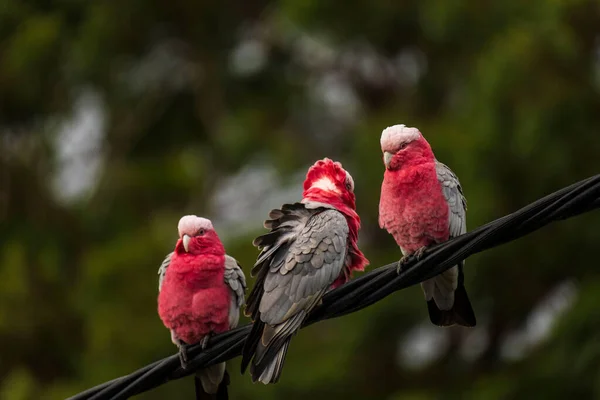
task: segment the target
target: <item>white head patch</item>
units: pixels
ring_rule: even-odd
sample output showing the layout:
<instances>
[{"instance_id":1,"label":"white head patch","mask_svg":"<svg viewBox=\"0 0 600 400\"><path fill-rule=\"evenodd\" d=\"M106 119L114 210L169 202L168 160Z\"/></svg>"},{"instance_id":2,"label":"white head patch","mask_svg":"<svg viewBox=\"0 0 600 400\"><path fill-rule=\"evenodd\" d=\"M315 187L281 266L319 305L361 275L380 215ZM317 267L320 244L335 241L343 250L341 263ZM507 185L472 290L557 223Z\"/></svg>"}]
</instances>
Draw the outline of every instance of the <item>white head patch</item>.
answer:
<instances>
[{"instance_id":1,"label":"white head patch","mask_svg":"<svg viewBox=\"0 0 600 400\"><path fill-rule=\"evenodd\" d=\"M193 236L201 229L209 230L213 230L212 224L210 220L205 218L194 216L196 215L186 215L181 218L178 224L178 228L179 236L181 237L185 234Z\"/></svg>"},{"instance_id":2,"label":"white head patch","mask_svg":"<svg viewBox=\"0 0 600 400\"><path fill-rule=\"evenodd\" d=\"M311 188L317 188L321 189L325 191L335 192L339 192L339 190L331 179L327 177L323 177L315 181L311 186Z\"/></svg>"},{"instance_id":3,"label":"white head patch","mask_svg":"<svg viewBox=\"0 0 600 400\"><path fill-rule=\"evenodd\" d=\"M395 152L402 143L408 143L420 138L421 134L418 128L410 127L401 124L388 127L382 131L380 142L382 151Z\"/></svg>"}]
</instances>

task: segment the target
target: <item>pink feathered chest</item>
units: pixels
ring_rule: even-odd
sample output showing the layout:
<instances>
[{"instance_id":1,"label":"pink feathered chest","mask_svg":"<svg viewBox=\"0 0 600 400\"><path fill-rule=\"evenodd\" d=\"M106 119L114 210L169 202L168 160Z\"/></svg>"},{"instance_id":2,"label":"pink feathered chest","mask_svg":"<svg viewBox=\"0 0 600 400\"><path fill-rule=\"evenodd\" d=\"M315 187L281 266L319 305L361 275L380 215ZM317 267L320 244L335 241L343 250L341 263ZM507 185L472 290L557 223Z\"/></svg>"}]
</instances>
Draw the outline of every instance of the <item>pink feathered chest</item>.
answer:
<instances>
[{"instance_id":1,"label":"pink feathered chest","mask_svg":"<svg viewBox=\"0 0 600 400\"><path fill-rule=\"evenodd\" d=\"M207 334L212 332L218 333L229 329L229 308L231 292L224 281L224 259L220 257L207 257L203 259L189 255L181 256L174 255L166 273L158 298L158 309L159 315L166 327L175 331L178 337L188 344L198 342Z\"/></svg>"},{"instance_id":2,"label":"pink feathered chest","mask_svg":"<svg viewBox=\"0 0 600 400\"><path fill-rule=\"evenodd\" d=\"M404 253L412 253L421 247L448 240L449 233L449 209L437 176L434 163L427 163L416 166L408 167L395 171L385 170L381 193L379 209L379 222L381 227L386 229L394 238Z\"/></svg>"}]
</instances>

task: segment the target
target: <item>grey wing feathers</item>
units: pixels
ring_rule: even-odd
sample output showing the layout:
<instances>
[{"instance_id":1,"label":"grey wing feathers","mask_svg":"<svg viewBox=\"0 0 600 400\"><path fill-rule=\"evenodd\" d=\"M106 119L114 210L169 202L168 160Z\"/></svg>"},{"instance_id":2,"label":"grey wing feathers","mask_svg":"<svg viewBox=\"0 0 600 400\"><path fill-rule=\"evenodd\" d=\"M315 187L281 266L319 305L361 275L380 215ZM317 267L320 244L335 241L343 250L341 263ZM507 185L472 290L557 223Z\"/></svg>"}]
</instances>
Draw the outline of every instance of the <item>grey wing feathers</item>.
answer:
<instances>
[{"instance_id":1,"label":"grey wing feathers","mask_svg":"<svg viewBox=\"0 0 600 400\"><path fill-rule=\"evenodd\" d=\"M244 273L236 259L226 254L225 259L225 269L224 278L225 282L229 287L231 291L231 299L229 313L229 324L231 329L235 328L239 321L239 313L241 308L245 302L246 281Z\"/></svg>"},{"instance_id":2,"label":"grey wing feathers","mask_svg":"<svg viewBox=\"0 0 600 400\"><path fill-rule=\"evenodd\" d=\"M444 164L436 160L436 166L437 178L441 185L443 193L449 206L449 232L451 238L466 233L466 217L467 203L462 191L462 188L456 175Z\"/></svg>"},{"instance_id":3,"label":"grey wing feathers","mask_svg":"<svg viewBox=\"0 0 600 400\"><path fill-rule=\"evenodd\" d=\"M279 209L272 210L269 214L269 219L264 222L264 227L271 231L254 239L253 244L261 251L254 266L251 271L251 276L257 276L255 284L248 297L245 314L255 320L258 314L258 309L264 290L263 286L266 275L269 273L270 265L279 265L287 255L287 251L294 240L300 233L312 215L320 211L319 209L309 210L301 203L296 203L292 204L285 204Z\"/></svg>"},{"instance_id":4,"label":"grey wing feathers","mask_svg":"<svg viewBox=\"0 0 600 400\"><path fill-rule=\"evenodd\" d=\"M279 324L301 311L307 312L317 304L318 300L339 275L343 267L347 251L348 225L343 215L337 211L329 209L314 214L307 222L288 248L283 250L283 255L278 252L273 253L268 264L268 272L265 277L263 287L264 293L260 301L259 309L262 321L271 325Z\"/></svg>"},{"instance_id":5,"label":"grey wing feathers","mask_svg":"<svg viewBox=\"0 0 600 400\"><path fill-rule=\"evenodd\" d=\"M165 275L168 267L171 261L171 259L173 254L171 251L165 258L161 264L158 271L159 279L159 284L158 288L160 292Z\"/></svg>"},{"instance_id":6,"label":"grey wing feathers","mask_svg":"<svg viewBox=\"0 0 600 400\"><path fill-rule=\"evenodd\" d=\"M242 372L252 361L251 372L253 381L259 380L264 383L274 383L279 379L290 339L299 328L311 310L319 303L322 296L342 271L348 251L347 244L349 229L345 218L339 211L317 204L285 204L280 210L271 211L269 220L265 221L265 228L271 228L270 232L255 239L253 244L261 250L251 274L258 276L247 301L246 314L252 316L254 323L244 346L242 354Z\"/></svg>"},{"instance_id":7,"label":"grey wing feathers","mask_svg":"<svg viewBox=\"0 0 600 400\"><path fill-rule=\"evenodd\" d=\"M476 326L476 319L463 283L464 276L462 271L465 261L461 262L441 274L422 283L428 305L428 310L431 322L439 326L449 326L455 324L466 326ZM436 161L436 173L449 208L449 234L450 238L466 233L466 214L467 204L459 181L456 175L444 164Z\"/></svg>"}]
</instances>

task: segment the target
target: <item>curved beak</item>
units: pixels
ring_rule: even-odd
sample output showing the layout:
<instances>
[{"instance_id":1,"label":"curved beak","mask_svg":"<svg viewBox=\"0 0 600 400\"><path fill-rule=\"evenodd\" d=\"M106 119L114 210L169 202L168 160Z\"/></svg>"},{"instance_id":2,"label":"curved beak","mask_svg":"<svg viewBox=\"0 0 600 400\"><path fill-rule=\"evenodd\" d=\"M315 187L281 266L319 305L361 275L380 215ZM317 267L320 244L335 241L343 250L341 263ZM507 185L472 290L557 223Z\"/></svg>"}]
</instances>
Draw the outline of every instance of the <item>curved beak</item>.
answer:
<instances>
[{"instance_id":1,"label":"curved beak","mask_svg":"<svg viewBox=\"0 0 600 400\"><path fill-rule=\"evenodd\" d=\"M386 167L387 168L388 168L391 161L394 155L395 154L393 154L389 152L384 152L383 156L383 160Z\"/></svg>"},{"instance_id":2,"label":"curved beak","mask_svg":"<svg viewBox=\"0 0 600 400\"><path fill-rule=\"evenodd\" d=\"M186 252L189 252L189 245L191 238L189 235L185 234L184 234L182 238L182 240L183 246Z\"/></svg>"}]
</instances>

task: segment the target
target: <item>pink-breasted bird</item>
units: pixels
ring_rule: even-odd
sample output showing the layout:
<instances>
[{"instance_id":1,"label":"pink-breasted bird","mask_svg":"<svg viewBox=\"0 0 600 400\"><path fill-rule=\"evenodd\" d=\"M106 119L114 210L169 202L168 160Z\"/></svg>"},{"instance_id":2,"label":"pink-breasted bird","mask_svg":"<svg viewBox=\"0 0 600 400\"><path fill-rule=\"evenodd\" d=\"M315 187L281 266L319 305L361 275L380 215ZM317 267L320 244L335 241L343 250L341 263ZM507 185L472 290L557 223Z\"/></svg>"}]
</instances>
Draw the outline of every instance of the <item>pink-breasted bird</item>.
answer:
<instances>
[{"instance_id":1,"label":"pink-breasted bird","mask_svg":"<svg viewBox=\"0 0 600 400\"><path fill-rule=\"evenodd\" d=\"M254 382L259 381L265 384L277 382L281 373L289 342L314 307L319 304L323 295L331 288L341 285L350 279L353 270L363 271L368 262L357 246L360 219L355 209L354 183L350 174L344 170L341 164L326 158L315 163L308 171L304 184L303 198L300 203L285 204L279 209L272 210L264 225L270 232L255 239L253 244L261 250L251 274L258 277L247 301L246 314L252 316L254 323L242 353L242 373L251 362L250 371Z\"/></svg>"},{"instance_id":2,"label":"pink-breasted bird","mask_svg":"<svg viewBox=\"0 0 600 400\"><path fill-rule=\"evenodd\" d=\"M385 169L379 207L379 223L381 228L385 228L394 238L404 256L413 255L421 257L426 247L466 233L466 213L467 205L458 178L447 166L436 160L433 152L429 144L418 129L401 125L394 125L383 130L380 141ZM466 326L475 326L476 322L475 316L464 286L463 261L441 274L422 283L431 322L439 326L448 326L456 324Z\"/></svg>"},{"instance_id":3,"label":"pink-breasted bird","mask_svg":"<svg viewBox=\"0 0 600 400\"><path fill-rule=\"evenodd\" d=\"M246 284L244 273L235 259L225 254L224 248L210 220L192 215L188 215L181 218L178 225L179 236L174 251L165 258L159 269L159 282L158 313L165 326L170 330L172 342L179 348L180 359L183 367L187 367L186 345L201 343L205 347L209 336L237 327L240 309L244 303ZM197 399L228 399L227 389L228 379L225 361L197 371L195 379Z\"/></svg>"}]
</instances>

